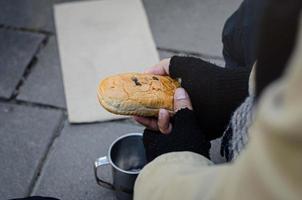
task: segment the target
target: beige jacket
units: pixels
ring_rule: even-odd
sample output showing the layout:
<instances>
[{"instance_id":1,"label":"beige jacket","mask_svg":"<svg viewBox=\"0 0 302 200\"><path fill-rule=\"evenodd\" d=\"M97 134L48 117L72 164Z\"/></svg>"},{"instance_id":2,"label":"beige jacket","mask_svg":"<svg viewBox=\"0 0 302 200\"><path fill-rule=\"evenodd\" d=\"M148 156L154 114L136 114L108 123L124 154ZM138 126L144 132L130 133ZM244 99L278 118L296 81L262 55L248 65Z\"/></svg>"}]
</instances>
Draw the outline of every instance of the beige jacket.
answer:
<instances>
[{"instance_id":1,"label":"beige jacket","mask_svg":"<svg viewBox=\"0 0 302 200\"><path fill-rule=\"evenodd\" d=\"M297 48L284 76L268 88L260 101L257 109L255 121L250 131L250 140L248 146L234 163L214 166L211 162L204 157L194 153L188 152L178 152L165 154L157 158L146 166L139 175L135 185L134 199L139 200L157 200L161 199L184 200L202 199L221 200L243 200L256 199L267 200L274 199L297 200L302 200L302 32L300 29L300 35Z\"/></svg>"}]
</instances>

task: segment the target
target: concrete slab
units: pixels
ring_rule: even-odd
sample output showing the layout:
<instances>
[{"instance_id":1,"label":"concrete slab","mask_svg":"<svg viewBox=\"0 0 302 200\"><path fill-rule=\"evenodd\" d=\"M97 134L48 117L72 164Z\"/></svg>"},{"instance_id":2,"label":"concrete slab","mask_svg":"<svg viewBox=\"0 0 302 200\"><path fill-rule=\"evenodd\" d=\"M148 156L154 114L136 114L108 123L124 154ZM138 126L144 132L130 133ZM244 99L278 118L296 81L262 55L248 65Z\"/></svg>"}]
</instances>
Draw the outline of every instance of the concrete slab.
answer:
<instances>
[{"instance_id":1,"label":"concrete slab","mask_svg":"<svg viewBox=\"0 0 302 200\"><path fill-rule=\"evenodd\" d=\"M55 142L44 168L34 191L34 195L51 196L63 199L83 200L108 199L115 199L114 193L97 185L94 179L93 168L93 163L96 158L106 155L109 146L117 137L130 132L141 132L143 128L136 125L129 124L128 122L108 122L104 123L84 125L67 125L65 126L61 135Z\"/></svg>"},{"instance_id":2,"label":"concrete slab","mask_svg":"<svg viewBox=\"0 0 302 200\"><path fill-rule=\"evenodd\" d=\"M40 44L44 38L44 35L25 32L21 32L17 31L2 29L0 27L0 89L0 97L6 98L10 98L13 93L25 70L37 51Z\"/></svg>"},{"instance_id":3,"label":"concrete slab","mask_svg":"<svg viewBox=\"0 0 302 200\"><path fill-rule=\"evenodd\" d=\"M60 65L60 61L58 53L57 42L55 37L51 37L48 42L46 46L40 52L37 56L38 60L31 73L25 83L20 89L20 93L17 97L17 99L25 101L50 105L63 108L66 108L64 92L63 84Z\"/></svg>"},{"instance_id":4,"label":"concrete slab","mask_svg":"<svg viewBox=\"0 0 302 200\"><path fill-rule=\"evenodd\" d=\"M21 28L26 28L36 30L54 31L54 27L53 12L52 8L53 2L52 0L8 0L0 0L0 24L3 25Z\"/></svg>"},{"instance_id":5,"label":"concrete slab","mask_svg":"<svg viewBox=\"0 0 302 200\"><path fill-rule=\"evenodd\" d=\"M208 58L204 58L200 56L192 55L189 54L191 53L175 53L167 51L160 50L158 51L159 53L160 59L169 58L173 57L174 56L188 56L199 57L204 60L211 63L218 65L216 66L224 67L225 65L225 63L223 59Z\"/></svg>"},{"instance_id":6,"label":"concrete slab","mask_svg":"<svg viewBox=\"0 0 302 200\"><path fill-rule=\"evenodd\" d=\"M222 56L222 51L221 34L224 22L237 8L242 1L243 0L168 0L164 1L160 0L143 0L146 9L150 24L157 47L180 50L194 52L198 52L207 55L218 56Z\"/></svg>"},{"instance_id":7,"label":"concrete slab","mask_svg":"<svg viewBox=\"0 0 302 200\"><path fill-rule=\"evenodd\" d=\"M62 112L55 110L43 109L11 104L0 103L0 158L1 162L0 179L0 189L1 199L8 199L26 196L38 166L45 154L48 146L51 140L54 136L56 130L62 117Z\"/></svg>"}]
</instances>

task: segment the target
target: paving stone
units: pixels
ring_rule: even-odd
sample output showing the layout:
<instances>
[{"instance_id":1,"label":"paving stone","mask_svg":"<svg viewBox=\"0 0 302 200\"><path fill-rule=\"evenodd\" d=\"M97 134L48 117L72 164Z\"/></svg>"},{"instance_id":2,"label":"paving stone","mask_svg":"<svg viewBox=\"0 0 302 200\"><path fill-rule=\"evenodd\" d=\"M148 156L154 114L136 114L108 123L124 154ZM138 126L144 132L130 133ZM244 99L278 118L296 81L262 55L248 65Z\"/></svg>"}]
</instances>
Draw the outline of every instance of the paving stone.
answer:
<instances>
[{"instance_id":1,"label":"paving stone","mask_svg":"<svg viewBox=\"0 0 302 200\"><path fill-rule=\"evenodd\" d=\"M20 28L26 28L34 30L45 31L55 33L54 17L53 10L53 5L57 3L70 2L79 0L0 0L0 25L4 25L9 26Z\"/></svg>"},{"instance_id":2,"label":"paving stone","mask_svg":"<svg viewBox=\"0 0 302 200\"><path fill-rule=\"evenodd\" d=\"M0 89L0 97L7 98L11 97L26 68L30 62L37 51L40 44L44 38L44 36L40 34L35 34L26 32L22 32L2 29L0 27Z\"/></svg>"},{"instance_id":3,"label":"paving stone","mask_svg":"<svg viewBox=\"0 0 302 200\"><path fill-rule=\"evenodd\" d=\"M198 52L207 55L222 56L222 51L221 34L224 22L237 8L242 1L243 0L168 0L164 1L160 0L143 0L155 41L158 47L164 48Z\"/></svg>"},{"instance_id":4,"label":"paving stone","mask_svg":"<svg viewBox=\"0 0 302 200\"><path fill-rule=\"evenodd\" d=\"M71 199L75 200L80 199L90 200L101 199L115 199L114 193L106 189L101 188L95 183L92 166L95 159L102 156L107 155L108 148L112 141L123 134L131 132L141 132L142 128L135 125L128 124L117 122L106 122L108 123L103 123L88 125L70 125L66 124L61 135L55 143L50 154L34 191L34 195L51 196L63 199Z\"/></svg>"},{"instance_id":5,"label":"paving stone","mask_svg":"<svg viewBox=\"0 0 302 200\"><path fill-rule=\"evenodd\" d=\"M47 148L62 117L62 113L60 111L36 108L12 104L0 103L0 158L1 162L0 179L0 189L1 199L9 199L19 197L24 197L28 191L36 169L45 153Z\"/></svg>"},{"instance_id":6,"label":"paving stone","mask_svg":"<svg viewBox=\"0 0 302 200\"><path fill-rule=\"evenodd\" d=\"M189 53L171 53L173 52L159 50L158 52L159 52L160 59L169 58L171 58L173 56L189 56L198 57L194 55L190 55ZM204 58L200 56L200 58L204 60L217 65L221 67L224 67L225 63L223 59L211 58Z\"/></svg>"},{"instance_id":7,"label":"paving stone","mask_svg":"<svg viewBox=\"0 0 302 200\"><path fill-rule=\"evenodd\" d=\"M60 61L58 53L57 44L55 37L51 37L48 42L45 48L41 50L37 57L38 61L32 71L25 83L21 88L17 99L32 102L50 105L59 107L64 108L66 107L62 77L61 74Z\"/></svg>"},{"instance_id":8,"label":"paving stone","mask_svg":"<svg viewBox=\"0 0 302 200\"><path fill-rule=\"evenodd\" d=\"M177 55L177 54L171 52L163 51L159 50L158 52L160 57L160 59L170 58L171 57Z\"/></svg>"},{"instance_id":9,"label":"paving stone","mask_svg":"<svg viewBox=\"0 0 302 200\"><path fill-rule=\"evenodd\" d=\"M0 0L0 24L9 26L27 28L37 30L54 31L53 8L52 10L53 1L51 0Z\"/></svg>"},{"instance_id":10,"label":"paving stone","mask_svg":"<svg viewBox=\"0 0 302 200\"><path fill-rule=\"evenodd\" d=\"M117 137L130 132L142 132L142 127L124 122L107 122L103 123L84 125L70 125L66 124L60 137L56 141L48 157L47 161L34 191L34 195L52 196L63 199L83 200L108 199L115 199L114 193L97 185L94 178L93 167L94 160L99 157L107 155L107 151L109 146Z\"/></svg>"}]
</instances>

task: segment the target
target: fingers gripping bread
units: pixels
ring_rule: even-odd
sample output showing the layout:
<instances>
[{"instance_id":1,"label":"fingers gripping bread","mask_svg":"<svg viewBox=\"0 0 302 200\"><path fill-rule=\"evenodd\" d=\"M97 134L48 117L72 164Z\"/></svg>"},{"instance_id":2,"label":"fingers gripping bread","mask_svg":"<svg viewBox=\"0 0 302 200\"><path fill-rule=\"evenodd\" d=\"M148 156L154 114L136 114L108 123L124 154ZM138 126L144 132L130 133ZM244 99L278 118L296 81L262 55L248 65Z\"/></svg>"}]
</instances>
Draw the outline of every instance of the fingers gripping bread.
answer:
<instances>
[{"instance_id":1,"label":"fingers gripping bread","mask_svg":"<svg viewBox=\"0 0 302 200\"><path fill-rule=\"evenodd\" d=\"M173 110L173 98L175 89L180 86L179 82L173 79L168 76L162 76L149 74L133 73L128 73L108 77L101 81L98 88L98 97L101 104L104 108L110 112L117 114L126 115L136 115L149 117L153 116L157 116L160 108L164 108L172 112Z\"/></svg>"}]
</instances>

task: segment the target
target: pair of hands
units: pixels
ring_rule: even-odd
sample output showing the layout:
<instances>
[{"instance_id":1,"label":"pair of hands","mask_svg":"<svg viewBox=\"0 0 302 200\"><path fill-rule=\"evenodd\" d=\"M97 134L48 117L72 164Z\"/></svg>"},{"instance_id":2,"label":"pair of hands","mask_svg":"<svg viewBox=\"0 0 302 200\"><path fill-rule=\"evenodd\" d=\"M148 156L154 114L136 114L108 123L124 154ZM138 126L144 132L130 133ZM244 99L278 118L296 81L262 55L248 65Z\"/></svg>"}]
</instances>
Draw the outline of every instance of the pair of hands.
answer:
<instances>
[{"instance_id":1,"label":"pair of hands","mask_svg":"<svg viewBox=\"0 0 302 200\"><path fill-rule=\"evenodd\" d=\"M170 122L170 118L172 117L166 109L160 109L159 112L158 118L149 118L137 116L134 116L134 118L137 122L141 124L147 128L155 131L159 131L164 134L169 134L172 130L172 125ZM186 91L182 88L177 88L174 95L174 113L175 113L179 110L185 108L192 110L192 105L189 96ZM169 72L170 58L168 58L160 61L159 63L152 67L147 69L145 72L146 73L158 75L169 75Z\"/></svg>"}]
</instances>

